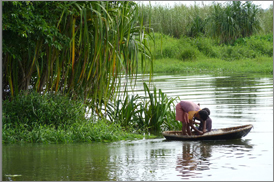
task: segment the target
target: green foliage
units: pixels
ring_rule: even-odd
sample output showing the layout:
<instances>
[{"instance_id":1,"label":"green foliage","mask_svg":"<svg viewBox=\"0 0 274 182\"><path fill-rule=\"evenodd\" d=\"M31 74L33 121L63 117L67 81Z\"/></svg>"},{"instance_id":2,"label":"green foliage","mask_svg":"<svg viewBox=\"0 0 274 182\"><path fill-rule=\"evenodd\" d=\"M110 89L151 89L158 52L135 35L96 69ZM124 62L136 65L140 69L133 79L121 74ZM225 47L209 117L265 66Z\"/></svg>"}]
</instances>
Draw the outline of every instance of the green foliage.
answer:
<instances>
[{"instance_id":1,"label":"green foliage","mask_svg":"<svg viewBox=\"0 0 274 182\"><path fill-rule=\"evenodd\" d=\"M270 57L273 56L273 34L269 34L268 36L256 36L250 37L250 38L246 40L246 45L252 50L256 52L257 52L262 55L266 55Z\"/></svg>"},{"instance_id":2,"label":"green foliage","mask_svg":"<svg viewBox=\"0 0 274 182\"><path fill-rule=\"evenodd\" d=\"M207 19L202 19L202 17L200 17L198 12L196 9L197 14L192 17L191 18L190 22L189 23L190 29L187 34L189 35L187 36L193 37L197 37L205 34L206 25L207 21Z\"/></svg>"},{"instance_id":3,"label":"green foliage","mask_svg":"<svg viewBox=\"0 0 274 182\"><path fill-rule=\"evenodd\" d=\"M170 98L159 89L158 92L158 97L157 95L157 91L155 86L152 93L146 83L143 83L145 92L148 96L148 100L144 100L144 104L140 105L144 107L141 108L142 113L143 114L139 116L138 126L139 125L146 128L151 132L158 132L166 130L178 129L181 128L181 123L175 120L175 112L174 108L175 108L174 102L178 98ZM144 117L141 116L144 115Z\"/></svg>"},{"instance_id":4,"label":"green foliage","mask_svg":"<svg viewBox=\"0 0 274 182\"><path fill-rule=\"evenodd\" d=\"M59 95L51 94L46 94L42 96L36 92L32 92L29 94L22 92L11 100L12 101L7 100L3 101L3 115L2 120L3 124L7 124L12 127L13 126L23 126L30 131L37 126L41 126L48 125L57 128L64 125L70 125L76 122L80 122L85 119L85 107L83 103L79 100L72 100L68 97Z\"/></svg>"},{"instance_id":5,"label":"green foliage","mask_svg":"<svg viewBox=\"0 0 274 182\"><path fill-rule=\"evenodd\" d=\"M180 5L175 5L175 7L155 5L157 6L140 5L140 14L144 15L144 24L148 24L155 30L153 31L178 38L183 36L196 37L204 36L207 37L214 38L221 43L227 43L232 44L237 38L248 37L257 33L263 34L268 33L273 33L273 6L270 6L268 10L264 10L249 1L245 2L237 1L230 1L223 5L214 2L210 5L197 6L197 5L190 6Z\"/></svg>"},{"instance_id":6,"label":"green foliage","mask_svg":"<svg viewBox=\"0 0 274 182\"><path fill-rule=\"evenodd\" d=\"M258 15L259 15L259 8L255 5L248 1L244 3L240 1L232 1L227 3L224 7L219 4L214 4L212 13L209 17L209 23L207 29L209 35L221 41L219 43L227 43L231 44L237 39L241 37L248 37L262 29Z\"/></svg>"},{"instance_id":7,"label":"green foliage","mask_svg":"<svg viewBox=\"0 0 274 182\"><path fill-rule=\"evenodd\" d=\"M157 57L154 63L154 72L159 73L192 72L198 73L203 72L241 72L264 73L269 74L273 73L273 34L261 35L256 35L246 38L238 38L233 45L228 45L224 44L220 45L214 40L212 38L200 37L192 38L182 37L179 39L173 38L166 35L162 35L163 39L167 42L161 46L163 47L157 46L161 40L161 34L155 33L155 41L156 45L153 53L157 55L163 48L170 47L174 44L179 48L178 52L181 53L187 49L191 49L196 51L197 61L187 60L182 62L180 57L173 56L171 57Z\"/></svg>"},{"instance_id":8,"label":"green foliage","mask_svg":"<svg viewBox=\"0 0 274 182\"><path fill-rule=\"evenodd\" d=\"M156 59L167 58L171 58L181 60L200 60L207 58L216 58L230 61L249 58L257 58L262 56L273 57L273 34L261 35L256 35L246 38L241 38L237 39L233 45L227 45L225 44L219 45L214 39L202 36L201 37L191 38L183 36L179 39L174 38L164 35L163 34L161 38L161 34L155 33L155 44L158 45L162 41L167 42L161 46L155 46L155 49L152 51ZM169 54L166 53L161 56L161 52L169 52Z\"/></svg>"},{"instance_id":9,"label":"green foliage","mask_svg":"<svg viewBox=\"0 0 274 182\"><path fill-rule=\"evenodd\" d=\"M89 118L85 118L86 110L86 106L79 100L75 101L66 96L51 94L40 95L34 91L28 94L22 93L18 95L11 101L5 100L3 103L3 115L2 119L3 123L2 133L3 143L31 142L40 143L65 143L74 142L113 141L138 138L142 138L145 136L137 134L143 132L149 132L158 133L164 130L181 129L180 123L175 120L174 102L176 99L170 98L160 90L157 92L155 87L152 93L144 82L144 89L148 97L133 96L129 97L128 95L123 99L116 100L114 104L108 103L105 110L106 113L102 115L93 115ZM108 116L109 121L102 117ZM96 122L91 118L97 118Z\"/></svg>"},{"instance_id":10,"label":"green foliage","mask_svg":"<svg viewBox=\"0 0 274 182\"><path fill-rule=\"evenodd\" d=\"M11 125L7 123L3 124L2 137L2 143L62 143L85 142L111 142L121 140L128 140L141 139L149 137L140 134L136 134L130 131L125 131L120 125L116 124L111 124L104 120L100 120L95 123L91 121L88 121L80 123L78 122L71 125L58 126L58 128L48 125L36 124L31 131L27 130L23 124L19 124L15 126L11 126Z\"/></svg>"},{"instance_id":11,"label":"green foliage","mask_svg":"<svg viewBox=\"0 0 274 182\"><path fill-rule=\"evenodd\" d=\"M50 44L57 48L61 49L62 45L67 40L65 36L60 33L55 23L62 11L62 7L60 3L56 2L43 2L17 1L9 2L7 1L2 4L4 8L3 15L3 51L4 53L8 52L15 58L22 60L24 55L20 53L21 49L27 48L29 44L35 44L35 40L42 38L44 39L46 44ZM51 9L54 9L54 13L52 13Z\"/></svg>"},{"instance_id":12,"label":"green foliage","mask_svg":"<svg viewBox=\"0 0 274 182\"><path fill-rule=\"evenodd\" d=\"M135 129L128 123L126 129L116 122L117 123L112 123L104 119L100 119L95 122L91 119L85 117L86 110L85 105L81 102L72 100L67 97L59 95L47 94L42 96L34 92L29 94L21 94L17 96L11 101L6 100L3 102L2 131L2 142L5 143L60 143L83 142L106 142L122 140L132 140L136 138L141 139L148 136L141 135L133 132L137 129Z\"/></svg>"},{"instance_id":13,"label":"green foliage","mask_svg":"<svg viewBox=\"0 0 274 182\"><path fill-rule=\"evenodd\" d=\"M178 46L174 45L176 46L172 46L163 48L162 53L162 57L166 58L170 58L174 57L178 54L179 50Z\"/></svg>"},{"instance_id":14,"label":"green foliage","mask_svg":"<svg viewBox=\"0 0 274 182\"><path fill-rule=\"evenodd\" d=\"M194 60L203 56L199 51L197 47L193 42L194 39L184 36L183 36L179 39L178 39L157 33L155 33L155 45L156 45L152 51L155 57L155 59L166 58L171 58L183 60ZM164 42L163 44L161 43Z\"/></svg>"},{"instance_id":15,"label":"green foliage","mask_svg":"<svg viewBox=\"0 0 274 182\"><path fill-rule=\"evenodd\" d=\"M199 37L198 37L192 40L191 44L196 47L197 47L198 50L206 56L209 57L216 58L214 57L219 57L219 53L218 53L215 48L214 50L214 46L217 46L217 44L213 41L214 40L206 37L201 36Z\"/></svg>"},{"instance_id":16,"label":"green foliage","mask_svg":"<svg viewBox=\"0 0 274 182\"><path fill-rule=\"evenodd\" d=\"M194 50L194 49L188 48L190 49L183 50L180 56L181 59L184 60L193 60L197 59L197 51Z\"/></svg>"},{"instance_id":17,"label":"green foliage","mask_svg":"<svg viewBox=\"0 0 274 182\"><path fill-rule=\"evenodd\" d=\"M220 58L226 60L237 60L247 58L257 58L261 56L273 57L273 37L272 33L267 35L261 36L253 36L246 38L241 38L236 40L233 46L228 45L217 48L221 54L220 53Z\"/></svg>"},{"instance_id":18,"label":"green foliage","mask_svg":"<svg viewBox=\"0 0 274 182\"><path fill-rule=\"evenodd\" d=\"M182 62L181 60L175 59L166 58L162 59L158 59L154 64L154 72L159 73L196 73L194 74L201 73L217 73L221 72L225 73L228 72L233 73L231 72L238 73L250 73L269 74L273 74L273 57L268 57L264 56L262 57L252 58L248 58L237 60L232 60L230 59L224 60L217 58L207 58L197 61L186 61Z\"/></svg>"},{"instance_id":19,"label":"green foliage","mask_svg":"<svg viewBox=\"0 0 274 182\"><path fill-rule=\"evenodd\" d=\"M166 130L179 129L181 128L180 123L175 120L174 102L178 98L170 98L164 93L159 88L158 94L155 86L153 92L151 92L146 83L143 83L146 97L142 97L137 95L131 97L127 96L123 99L115 101L113 104L109 103L106 108L106 112L108 116L113 123L119 123L122 127L127 128L133 128L137 131L141 131L157 133Z\"/></svg>"},{"instance_id":20,"label":"green foliage","mask_svg":"<svg viewBox=\"0 0 274 182\"><path fill-rule=\"evenodd\" d=\"M93 103L94 105L103 100L106 102L110 101L121 83L119 74L123 74L132 76L139 72L138 67L139 62L142 64L141 68L148 67L152 72L152 66L151 62L152 58L150 51L147 45L148 37L147 31L149 28L144 26L142 22L142 17L138 16L138 7L135 2L127 1L121 1L117 2L109 1L51 1L47 2L41 1L34 1L32 2L3 2L3 98L4 100L9 96L16 96L22 90L28 90L31 88L39 93L58 92L69 96L74 99L79 98ZM101 109L103 103L99 103L97 109ZM149 40L154 40L151 36ZM141 55L139 60L138 54ZM133 79L136 77L129 77Z\"/></svg>"},{"instance_id":21,"label":"green foliage","mask_svg":"<svg viewBox=\"0 0 274 182\"><path fill-rule=\"evenodd\" d=\"M265 10L262 10L261 9L259 17L260 16L263 29L260 32L260 34L273 34L273 4L271 4L270 7Z\"/></svg>"},{"instance_id":22,"label":"green foliage","mask_svg":"<svg viewBox=\"0 0 274 182\"><path fill-rule=\"evenodd\" d=\"M138 119L137 115L140 113L139 106L140 108L142 103L137 101L140 99L140 96L136 95L132 95L130 99L130 96L128 95L124 98L126 99L120 99L115 101L114 104L109 103L107 106L106 111L111 121L117 123L126 128L128 127L132 127L132 124Z\"/></svg>"},{"instance_id":23,"label":"green foliage","mask_svg":"<svg viewBox=\"0 0 274 182\"><path fill-rule=\"evenodd\" d=\"M154 56L156 59L161 58L176 58L176 57L180 52L180 45L177 39L172 38L172 37L157 33L155 35L155 40L156 40L154 49L152 49L152 51L154 54Z\"/></svg>"},{"instance_id":24,"label":"green foliage","mask_svg":"<svg viewBox=\"0 0 274 182\"><path fill-rule=\"evenodd\" d=\"M164 6L157 5L152 7L148 5L140 5L140 14L145 14L144 20L144 24L150 24L154 31L178 38L182 35L188 35L194 37L201 33L204 33L207 14L211 12L208 6L199 7L196 5L188 7L184 5L175 5L174 7Z\"/></svg>"}]
</instances>

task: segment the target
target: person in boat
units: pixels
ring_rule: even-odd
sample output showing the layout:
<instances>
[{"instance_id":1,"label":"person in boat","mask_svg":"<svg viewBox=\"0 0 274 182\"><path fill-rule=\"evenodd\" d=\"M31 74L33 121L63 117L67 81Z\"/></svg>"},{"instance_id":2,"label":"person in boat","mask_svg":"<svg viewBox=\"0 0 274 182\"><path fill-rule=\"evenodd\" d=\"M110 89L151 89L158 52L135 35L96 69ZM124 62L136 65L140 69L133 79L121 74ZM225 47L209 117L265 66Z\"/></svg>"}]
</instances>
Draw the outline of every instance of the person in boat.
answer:
<instances>
[{"instance_id":1,"label":"person in boat","mask_svg":"<svg viewBox=\"0 0 274 182\"><path fill-rule=\"evenodd\" d=\"M176 120L181 121L183 126L182 127L182 131L183 135L191 135L191 129L193 129L196 133L201 135L206 132L206 121L208 117L208 113L204 110L201 110L199 105L198 105L191 101L180 101L176 106ZM199 120L202 124L203 122L203 129L200 131L195 127L194 126L195 119Z\"/></svg>"},{"instance_id":2,"label":"person in boat","mask_svg":"<svg viewBox=\"0 0 274 182\"><path fill-rule=\"evenodd\" d=\"M210 114L210 110L207 108L203 108L202 110L206 111L208 114L208 118L206 120L206 132L210 132L212 128L212 120L209 116ZM197 126L196 128L201 131L202 131L204 126L203 123L204 122L198 122L200 123L195 122L195 118L196 119L194 116L194 122L195 124L199 124L198 128ZM198 104L199 106L201 105L199 104ZM196 134L198 134L197 131Z\"/></svg>"}]
</instances>

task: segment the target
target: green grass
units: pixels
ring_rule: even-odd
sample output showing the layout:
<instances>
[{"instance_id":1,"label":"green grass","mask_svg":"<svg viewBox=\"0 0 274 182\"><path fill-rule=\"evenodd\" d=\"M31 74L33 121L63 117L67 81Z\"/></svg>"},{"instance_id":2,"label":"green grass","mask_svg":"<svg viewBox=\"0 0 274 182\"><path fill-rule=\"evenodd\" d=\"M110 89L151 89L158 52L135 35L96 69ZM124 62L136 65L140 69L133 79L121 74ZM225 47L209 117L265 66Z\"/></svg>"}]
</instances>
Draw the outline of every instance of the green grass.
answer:
<instances>
[{"instance_id":1,"label":"green grass","mask_svg":"<svg viewBox=\"0 0 274 182\"><path fill-rule=\"evenodd\" d=\"M214 58L200 60L192 61L183 61L176 59L168 58L155 60L154 65L154 73L180 73L185 72L189 73L190 72L200 74L198 73L221 72L231 72L254 73L260 73L273 74L273 57L261 57L254 59L247 59L231 61L222 60Z\"/></svg>"},{"instance_id":2,"label":"green grass","mask_svg":"<svg viewBox=\"0 0 274 182\"><path fill-rule=\"evenodd\" d=\"M154 58L153 67L154 73L165 73L188 72L193 72L197 73L204 72L239 72L262 73L273 73L273 35L271 34L250 36L249 38L239 38L233 45L219 44L211 38L202 36L196 38L182 37L179 39L166 35L162 35L158 33L155 33L155 46L150 45Z\"/></svg>"},{"instance_id":3,"label":"green grass","mask_svg":"<svg viewBox=\"0 0 274 182\"><path fill-rule=\"evenodd\" d=\"M147 138L153 138L156 136L150 135L151 136L135 133L129 130L125 131L119 124L111 124L104 120L100 120L95 123L89 121L81 123L75 123L69 126L64 126L56 128L52 125L36 125L30 132L23 124L19 124L14 127L8 124L3 124L2 137L2 144L21 143L63 143L86 142L110 142L122 140L131 140Z\"/></svg>"}]
</instances>

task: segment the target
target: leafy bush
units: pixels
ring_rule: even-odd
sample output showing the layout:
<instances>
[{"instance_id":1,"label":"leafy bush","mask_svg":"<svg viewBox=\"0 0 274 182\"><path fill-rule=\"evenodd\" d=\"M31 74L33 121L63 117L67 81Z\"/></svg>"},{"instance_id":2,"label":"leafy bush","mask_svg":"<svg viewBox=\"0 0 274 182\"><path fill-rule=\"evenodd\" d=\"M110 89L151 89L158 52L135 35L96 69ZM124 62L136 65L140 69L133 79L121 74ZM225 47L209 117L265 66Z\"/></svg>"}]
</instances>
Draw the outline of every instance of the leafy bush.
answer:
<instances>
[{"instance_id":1,"label":"leafy bush","mask_svg":"<svg viewBox=\"0 0 274 182\"><path fill-rule=\"evenodd\" d=\"M268 41L269 40L264 40L263 36L262 39L259 37L254 36L252 37L251 37L246 41L247 47L256 52L258 52L263 55L266 55L270 57L273 56L273 42ZM272 37L272 41L273 41L273 35ZM271 38L270 39L271 41Z\"/></svg>"},{"instance_id":2,"label":"leafy bush","mask_svg":"<svg viewBox=\"0 0 274 182\"><path fill-rule=\"evenodd\" d=\"M157 59L164 58L176 58L176 56L180 51L180 45L178 41L179 40L172 37L163 34L157 33L155 33L155 47L153 47L152 52L154 53L154 57Z\"/></svg>"},{"instance_id":3,"label":"leafy bush","mask_svg":"<svg viewBox=\"0 0 274 182\"><path fill-rule=\"evenodd\" d=\"M16 125L21 124L26 126L31 131L36 124L41 125L52 125L56 127L63 125L67 125L85 120L85 107L82 101L76 101L72 100L65 96L51 94L41 95L35 92L32 92L28 94L21 92L18 96L14 97L11 101L7 100L3 101L3 124L7 124Z\"/></svg>"},{"instance_id":4,"label":"leafy bush","mask_svg":"<svg viewBox=\"0 0 274 182\"><path fill-rule=\"evenodd\" d=\"M204 37L198 37L195 39L193 39L192 44L193 46L197 47L198 50L208 57L213 57L211 58L219 57L219 55L215 48L214 50L215 43L212 39Z\"/></svg>"},{"instance_id":5,"label":"leafy bush","mask_svg":"<svg viewBox=\"0 0 274 182\"><path fill-rule=\"evenodd\" d=\"M169 47L164 47L162 53L163 58L175 58L177 54L179 51L178 47L176 46L167 46Z\"/></svg>"},{"instance_id":6,"label":"leafy bush","mask_svg":"<svg viewBox=\"0 0 274 182\"><path fill-rule=\"evenodd\" d=\"M197 58L197 54L198 54L196 50L189 48L185 50L181 53L180 58L183 60L195 60Z\"/></svg>"},{"instance_id":7,"label":"leafy bush","mask_svg":"<svg viewBox=\"0 0 274 182\"><path fill-rule=\"evenodd\" d=\"M244 38L240 38L235 41L233 45L229 45L223 44L219 45L214 39L207 37L202 36L194 38L183 36L179 39L173 38L166 35L162 35L163 39L161 40L164 42L162 45L163 52L170 52L165 54L167 56L155 56L156 59L167 58L171 58L181 60L199 60L209 58L215 58L230 61L244 59L253 59L264 56L273 57L273 34L268 34L266 35L258 35ZM156 42L155 51L157 54L160 52L160 48L158 45L161 38L160 36L156 36L155 42ZM161 34L155 33L155 35L159 35Z\"/></svg>"}]
</instances>

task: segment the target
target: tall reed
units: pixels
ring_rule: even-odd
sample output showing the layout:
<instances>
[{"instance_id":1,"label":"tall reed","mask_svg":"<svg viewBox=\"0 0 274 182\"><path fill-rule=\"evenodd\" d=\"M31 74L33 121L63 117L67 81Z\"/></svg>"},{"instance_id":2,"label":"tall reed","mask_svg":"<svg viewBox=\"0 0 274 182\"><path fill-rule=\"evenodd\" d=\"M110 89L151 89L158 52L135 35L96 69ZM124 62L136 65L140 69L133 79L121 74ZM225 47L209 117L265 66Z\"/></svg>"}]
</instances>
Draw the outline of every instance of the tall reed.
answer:
<instances>
[{"instance_id":1,"label":"tall reed","mask_svg":"<svg viewBox=\"0 0 274 182\"><path fill-rule=\"evenodd\" d=\"M145 25L150 24L154 31L166 34L178 38L182 35L194 35L195 30L197 34L197 30L202 28L200 24L197 26L201 27L194 27L197 25L197 21L201 21L204 22L206 17L209 12L209 6L198 7L197 5L192 6L188 7L184 5L176 5L172 8L168 6L162 6L160 5L152 6L140 4L140 13L144 14L144 21ZM150 19L150 23L148 22Z\"/></svg>"},{"instance_id":2,"label":"tall reed","mask_svg":"<svg viewBox=\"0 0 274 182\"><path fill-rule=\"evenodd\" d=\"M268 10L264 10L249 1L245 2L237 1L229 1L224 4L212 2L212 4L199 6L195 4L194 6L176 5L174 7L157 5L153 6L140 4L140 13L144 14L144 23L148 25L149 24L154 31L178 38L184 36L197 37L202 35L208 37L214 37L221 43L233 43L237 38L250 36L259 33L263 34L273 32L272 25L273 27L273 5Z\"/></svg>"},{"instance_id":3,"label":"tall reed","mask_svg":"<svg viewBox=\"0 0 274 182\"><path fill-rule=\"evenodd\" d=\"M212 13L209 17L209 23L207 28L209 35L217 39L222 43L233 43L237 39L243 37L248 37L262 29L261 24L259 17L259 8L255 5L248 1L244 3L237 1L233 1L231 2L227 2L225 6L218 4L214 4Z\"/></svg>"}]
</instances>

